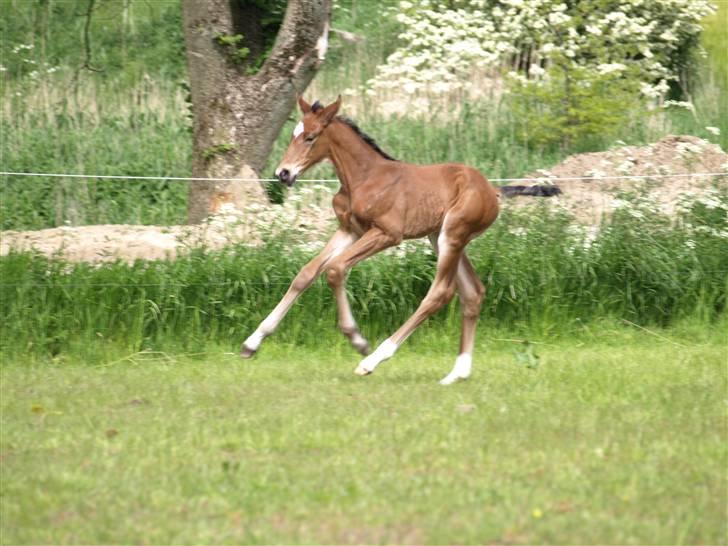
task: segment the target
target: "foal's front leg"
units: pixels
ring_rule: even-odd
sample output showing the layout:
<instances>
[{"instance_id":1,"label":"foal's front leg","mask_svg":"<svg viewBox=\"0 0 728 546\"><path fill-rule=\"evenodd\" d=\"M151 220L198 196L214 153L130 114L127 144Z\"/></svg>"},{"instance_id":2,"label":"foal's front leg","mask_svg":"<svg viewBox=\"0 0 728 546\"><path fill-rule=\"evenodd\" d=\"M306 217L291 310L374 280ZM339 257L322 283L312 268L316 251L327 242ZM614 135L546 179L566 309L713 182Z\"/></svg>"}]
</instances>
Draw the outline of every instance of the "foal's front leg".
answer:
<instances>
[{"instance_id":1,"label":"foal's front leg","mask_svg":"<svg viewBox=\"0 0 728 546\"><path fill-rule=\"evenodd\" d=\"M345 282L344 281L332 287L336 300L337 305L338 323L339 327L343 334L347 337L354 348L360 353L365 356L370 353L370 347L368 341L361 334L354 318L346 292Z\"/></svg>"},{"instance_id":2,"label":"foal's front leg","mask_svg":"<svg viewBox=\"0 0 728 546\"><path fill-rule=\"evenodd\" d=\"M338 308L339 327L358 351L364 355L369 354L369 344L359 331L350 308L345 287L345 280L351 268L356 264L365 259L398 242L397 238L393 237L378 229L374 228L364 233L361 238L334 259L332 259L326 267L327 271L327 280L336 297Z\"/></svg>"},{"instance_id":3,"label":"foal's front leg","mask_svg":"<svg viewBox=\"0 0 728 546\"><path fill-rule=\"evenodd\" d=\"M264 319L252 335L242 344L240 353L243 358L251 358L258 349L264 338L272 334L290 309L300 294L308 288L321 273L331 260L338 256L348 248L357 240L357 236L341 229L336 231L322 251L302 268L293 280L287 292L270 314Z\"/></svg>"}]
</instances>

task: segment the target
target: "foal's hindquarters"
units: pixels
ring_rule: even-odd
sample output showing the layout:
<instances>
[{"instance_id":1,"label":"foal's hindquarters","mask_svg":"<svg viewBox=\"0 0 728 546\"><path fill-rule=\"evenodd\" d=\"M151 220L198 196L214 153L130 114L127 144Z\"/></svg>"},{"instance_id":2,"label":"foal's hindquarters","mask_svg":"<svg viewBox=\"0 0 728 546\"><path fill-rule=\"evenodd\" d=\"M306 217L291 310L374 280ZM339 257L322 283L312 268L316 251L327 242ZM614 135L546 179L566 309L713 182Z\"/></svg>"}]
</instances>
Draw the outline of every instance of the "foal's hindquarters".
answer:
<instances>
[{"instance_id":1,"label":"foal's hindquarters","mask_svg":"<svg viewBox=\"0 0 728 546\"><path fill-rule=\"evenodd\" d=\"M459 295L462 320L459 353L452 371L439 382L445 386L469 377L471 372L476 326L485 292L485 288L465 252L466 245L490 226L498 216L498 198L493 187L477 170L459 165L434 165L417 169L435 171L444 168L448 171L456 171L450 177L452 194L440 222L428 236L437 256L436 274L430 289L414 314L391 336L378 346L376 350L361 361L355 372L360 375L369 375L383 361L391 357L398 348L421 323L448 303L457 291Z\"/></svg>"}]
</instances>

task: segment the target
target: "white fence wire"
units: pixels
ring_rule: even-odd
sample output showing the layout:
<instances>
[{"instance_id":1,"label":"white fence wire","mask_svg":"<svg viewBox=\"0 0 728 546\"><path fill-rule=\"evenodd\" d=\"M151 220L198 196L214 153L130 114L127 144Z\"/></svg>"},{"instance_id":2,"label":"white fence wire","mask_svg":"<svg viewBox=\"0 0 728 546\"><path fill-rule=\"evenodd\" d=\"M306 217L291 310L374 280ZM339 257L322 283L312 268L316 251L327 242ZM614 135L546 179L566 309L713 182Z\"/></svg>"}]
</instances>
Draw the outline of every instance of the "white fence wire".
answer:
<instances>
[{"instance_id":1,"label":"white fence wire","mask_svg":"<svg viewBox=\"0 0 728 546\"><path fill-rule=\"evenodd\" d=\"M46 173L6 172L2 171L0 176L14 176L60 178L95 179L126 180L190 181L263 182L276 182L277 178L219 178L213 177L207 178L185 177L157 176L100 175L69 173ZM555 183L561 181L588 180L592 181L609 180L628 180L678 178L695 177L728 177L728 172L700 172L698 173L658 174L642 175L622 175L567 177L552 177L548 176L523 178L488 178L492 182L542 182ZM335 183L340 181L336 178L329 179L299 179L298 182L319 183Z\"/></svg>"}]
</instances>

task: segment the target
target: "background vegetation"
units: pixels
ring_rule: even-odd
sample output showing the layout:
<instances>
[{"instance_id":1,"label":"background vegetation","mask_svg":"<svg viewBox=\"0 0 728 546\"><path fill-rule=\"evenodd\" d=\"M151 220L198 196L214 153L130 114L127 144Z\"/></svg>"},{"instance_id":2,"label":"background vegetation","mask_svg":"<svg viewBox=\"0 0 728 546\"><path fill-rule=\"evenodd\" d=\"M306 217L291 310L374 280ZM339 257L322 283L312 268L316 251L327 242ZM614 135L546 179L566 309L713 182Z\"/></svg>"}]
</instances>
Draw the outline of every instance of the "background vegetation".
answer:
<instances>
[{"instance_id":1,"label":"background vegetation","mask_svg":"<svg viewBox=\"0 0 728 546\"><path fill-rule=\"evenodd\" d=\"M678 225L643 203L621 210L596 233L575 229L568 215L541 208L538 213L509 211L488 234L472 243L469 254L489 289L483 313L486 323L541 335L563 333L609 316L638 324L666 326L686 318L708 326L724 316L728 283L727 221L728 195L717 194L708 204L694 202L683 214ZM238 246L217 252L197 250L174 261L100 264L74 264L29 254L12 254L0 261L0 295L7 309L0 319L0 351L56 355L81 352L89 362L106 356L109 346L134 351L201 351L209 344L221 344L233 350L273 308L300 267L310 258L311 248L294 244L295 234L270 239L261 247ZM378 341L398 327L414 310L430 285L436 260L424 243L414 243L364 262L352 272L348 284L354 310L366 336ZM323 338L339 339L335 329L335 306L328 285L320 279L293 309L277 337L295 345L320 345ZM445 325L455 338L459 322L458 307L453 303L448 313L442 313L429 325L436 329Z\"/></svg>"},{"instance_id":2,"label":"background vegetation","mask_svg":"<svg viewBox=\"0 0 728 546\"><path fill-rule=\"evenodd\" d=\"M3 0L2 31L2 166L11 171L177 176L188 175L192 145L179 2L24 2ZM646 324L665 324L687 314L715 318L725 306L725 200L720 193L717 208L698 223L682 219L684 225L703 225L708 232L694 234L647 210L654 222L646 223L625 213L614 217L593 243L570 227L568 218L543 213L539 218L504 217L492 235L478 242L472 250L480 271L487 272L490 295L484 315L514 325L526 322L553 326L610 314ZM669 108L611 126L603 119L587 137L545 141L538 132L524 131L518 94L432 101L432 111L410 116L384 116L381 103L391 98L376 92L382 65L401 43L391 38L404 30L407 20L394 15L400 3L348 0L335 3L333 28L354 34L354 40L334 31L330 55L308 94L325 100L344 91L346 108L392 155L423 163L450 160L473 164L491 177L513 177L546 167L572 152L603 149L618 141L641 144L669 132L694 134L727 144L726 62L725 2L706 21L701 39L708 56L679 52L695 64L687 74L693 109ZM202 345L206 341L238 340L270 308L308 252L276 239L263 249L236 248L215 255L202 251L172 263L97 266L73 265L19 254L2 260L5 346L55 353L94 339L114 339L136 349L155 348L166 338ZM31 229L61 225L109 223L181 223L186 215L186 185L176 182L24 178L8 176L2 178L1 229ZM410 312L428 285L434 261L417 249L402 262L390 257L365 265L352 276L351 289L362 324L372 324L374 338L391 328ZM330 295L321 285L310 293L292 323L330 322ZM271 155L271 169L289 139L285 128ZM605 83L604 100L629 100ZM287 334L293 342L312 330L294 330ZM310 175L334 176L325 165ZM544 100L556 100L553 89L543 88ZM531 260L537 247L539 260Z\"/></svg>"},{"instance_id":3,"label":"background vegetation","mask_svg":"<svg viewBox=\"0 0 728 546\"><path fill-rule=\"evenodd\" d=\"M188 176L191 163L191 134L179 2L97 1L89 27L89 54L83 44L86 2L26 2L3 0L0 18L2 81L2 108L0 154L5 171L174 176ZM378 2L349 0L336 3L333 27L359 36L359 42L346 41L334 32L329 58L308 94L328 100L347 90L344 109L391 154L415 162L460 161L476 166L492 178L521 176L538 168L546 168L572 152L604 149L620 139L627 143L646 143L669 133L694 134L728 146L728 113L725 68L725 3L708 21L701 40L708 52L707 59L695 58L690 98L696 109L672 108L629 120L579 138L548 142L540 128L521 126L522 107L505 97L462 101L455 96L417 117L384 117L382 107L386 96L365 93L359 88L377 74L377 69L399 44L394 38L403 26L391 13L399 5L393 0ZM4 176L0 190L0 228L5 229L33 229L68 224L124 223L177 224L186 216L186 187L184 183L37 179ZM291 131L285 128L270 158L268 173L281 153ZM332 176L331 168L321 167L312 176ZM719 137L705 127L719 127Z\"/></svg>"}]
</instances>

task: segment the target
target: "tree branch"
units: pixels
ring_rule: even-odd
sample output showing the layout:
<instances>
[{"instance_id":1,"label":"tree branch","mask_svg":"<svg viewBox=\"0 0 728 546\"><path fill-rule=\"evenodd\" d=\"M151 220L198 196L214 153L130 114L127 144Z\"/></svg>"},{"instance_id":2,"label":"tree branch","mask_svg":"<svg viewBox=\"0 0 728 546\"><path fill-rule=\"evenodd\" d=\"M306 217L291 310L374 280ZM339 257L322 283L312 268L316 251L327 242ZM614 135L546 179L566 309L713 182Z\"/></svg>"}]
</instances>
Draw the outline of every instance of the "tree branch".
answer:
<instances>
[{"instance_id":1,"label":"tree branch","mask_svg":"<svg viewBox=\"0 0 728 546\"><path fill-rule=\"evenodd\" d=\"M85 59L80 69L85 69L94 72L102 72L103 69L92 66L91 61L90 27L92 18L93 11L95 6L96 0L89 0L85 15L84 33L83 31Z\"/></svg>"},{"instance_id":2,"label":"tree branch","mask_svg":"<svg viewBox=\"0 0 728 546\"><path fill-rule=\"evenodd\" d=\"M285 16L272 51L259 73L265 74L262 79L267 79L270 73L287 74L295 87L305 87L307 82L301 81L294 83L298 79L308 80L313 76L313 72L307 69L312 65L317 69L323 60L328 43L329 22L331 15L331 0L322 0L318 2L306 2L299 0L290 0ZM319 23L314 29L302 22L316 19Z\"/></svg>"}]
</instances>

